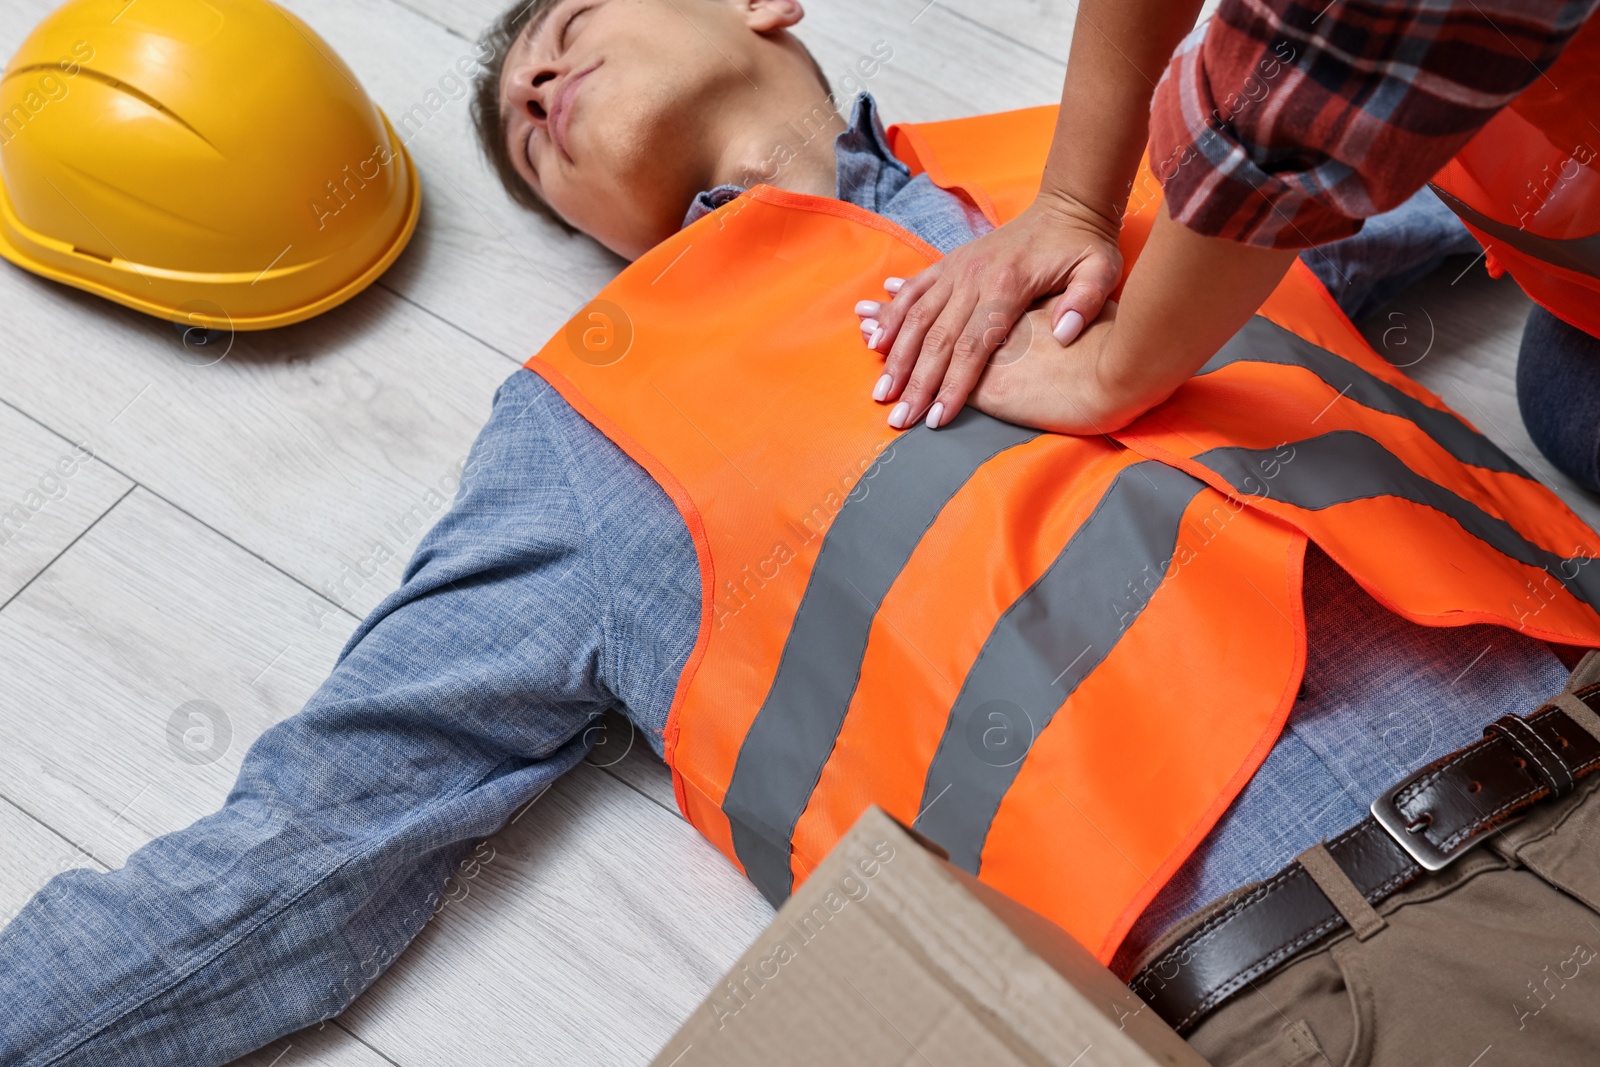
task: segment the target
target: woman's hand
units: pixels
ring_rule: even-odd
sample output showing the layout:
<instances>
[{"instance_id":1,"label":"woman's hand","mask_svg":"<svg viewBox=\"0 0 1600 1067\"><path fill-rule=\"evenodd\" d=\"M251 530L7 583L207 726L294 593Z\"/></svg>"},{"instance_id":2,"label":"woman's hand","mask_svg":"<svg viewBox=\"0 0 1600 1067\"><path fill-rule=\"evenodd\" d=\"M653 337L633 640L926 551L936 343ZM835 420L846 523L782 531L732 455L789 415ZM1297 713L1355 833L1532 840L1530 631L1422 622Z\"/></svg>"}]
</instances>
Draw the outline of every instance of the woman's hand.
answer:
<instances>
[{"instance_id":1,"label":"woman's hand","mask_svg":"<svg viewBox=\"0 0 1600 1067\"><path fill-rule=\"evenodd\" d=\"M1172 220L1162 208L1118 302L1106 301L1098 318L1069 346L1051 334L1059 320L1042 306L1017 321L1024 324L991 339L994 352L978 364L962 398L976 385L973 401L981 410L1003 419L1060 433L1104 433L1119 429L1172 394L1245 325L1296 260L1295 249L1262 249L1221 238L1199 235ZM951 417L941 412L941 425Z\"/></svg>"},{"instance_id":2,"label":"woman's hand","mask_svg":"<svg viewBox=\"0 0 1600 1067\"><path fill-rule=\"evenodd\" d=\"M948 422L963 407L994 352L1002 346L1020 316L1039 298L1061 293L1046 316L1034 315L1033 331L1067 345L1099 315L1122 270L1116 221L1067 198L1044 194L1012 222L960 248L909 280L889 279L885 287L894 297L888 304L865 300L857 305L868 346L887 355L885 371L872 392L875 400L894 403L888 422L902 429L921 418L935 428Z\"/></svg>"},{"instance_id":3,"label":"woman's hand","mask_svg":"<svg viewBox=\"0 0 1600 1067\"><path fill-rule=\"evenodd\" d=\"M992 356L968 399L973 407L993 417L1055 433L1085 435L1109 433L1122 428L1164 397L1126 389L1130 384L1117 375L1115 358L1117 302L1107 301L1100 316L1069 345L1062 345L1049 331L1052 312L1044 305L1027 312Z\"/></svg>"}]
</instances>

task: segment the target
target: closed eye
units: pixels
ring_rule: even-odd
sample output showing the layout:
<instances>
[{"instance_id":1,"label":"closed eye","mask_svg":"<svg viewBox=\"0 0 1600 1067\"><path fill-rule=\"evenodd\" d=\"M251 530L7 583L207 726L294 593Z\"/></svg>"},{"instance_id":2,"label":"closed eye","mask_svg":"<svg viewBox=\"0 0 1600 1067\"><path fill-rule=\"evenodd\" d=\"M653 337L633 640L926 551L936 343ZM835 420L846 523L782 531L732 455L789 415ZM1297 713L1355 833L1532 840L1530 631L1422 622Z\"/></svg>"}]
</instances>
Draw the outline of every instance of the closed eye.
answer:
<instances>
[{"instance_id":1,"label":"closed eye","mask_svg":"<svg viewBox=\"0 0 1600 1067\"><path fill-rule=\"evenodd\" d=\"M565 20L558 36L558 48L563 51L568 47L570 31L577 19L593 10L592 6L587 6L578 9Z\"/></svg>"}]
</instances>

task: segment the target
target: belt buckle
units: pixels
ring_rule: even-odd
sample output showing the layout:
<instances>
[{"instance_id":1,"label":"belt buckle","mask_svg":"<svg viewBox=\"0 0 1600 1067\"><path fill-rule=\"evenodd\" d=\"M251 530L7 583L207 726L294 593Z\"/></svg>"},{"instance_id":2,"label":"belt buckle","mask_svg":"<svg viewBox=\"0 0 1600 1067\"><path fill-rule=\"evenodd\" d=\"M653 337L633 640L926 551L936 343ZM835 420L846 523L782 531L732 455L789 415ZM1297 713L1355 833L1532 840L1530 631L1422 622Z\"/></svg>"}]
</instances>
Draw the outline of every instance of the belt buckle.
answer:
<instances>
[{"instance_id":1,"label":"belt buckle","mask_svg":"<svg viewBox=\"0 0 1600 1067\"><path fill-rule=\"evenodd\" d=\"M1449 866L1476 843L1477 834L1473 834L1449 851L1440 848L1424 836L1423 832L1431 822L1415 829L1400 811L1396 802L1397 796L1423 772L1419 772L1404 779L1378 796L1371 804L1370 811L1374 819L1412 860L1427 871L1436 872Z\"/></svg>"}]
</instances>

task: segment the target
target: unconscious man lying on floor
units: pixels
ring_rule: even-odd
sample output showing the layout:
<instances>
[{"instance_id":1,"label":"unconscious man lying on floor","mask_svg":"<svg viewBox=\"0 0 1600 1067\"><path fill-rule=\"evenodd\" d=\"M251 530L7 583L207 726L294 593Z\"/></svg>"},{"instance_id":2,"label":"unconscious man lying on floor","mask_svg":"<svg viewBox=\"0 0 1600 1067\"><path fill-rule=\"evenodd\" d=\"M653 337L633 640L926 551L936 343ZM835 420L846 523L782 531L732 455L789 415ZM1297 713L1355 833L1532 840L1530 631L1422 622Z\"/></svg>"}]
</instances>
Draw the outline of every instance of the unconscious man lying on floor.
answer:
<instances>
[{"instance_id":1,"label":"unconscious man lying on floor","mask_svg":"<svg viewBox=\"0 0 1600 1067\"><path fill-rule=\"evenodd\" d=\"M499 391L454 503L303 710L258 738L222 811L144 846L117 872L70 871L53 879L0 935L0 1060L7 1064L218 1064L344 1010L417 933L456 863L589 751L597 716L618 707L672 764L680 807L776 903L872 802L918 828L967 869L1063 926L1138 987L1217 1064L1271 1041L1316 1042L1338 1061L1356 1042L1414 1040L1400 1009L1428 1015L1431 1047L1516 1048L1523 981L1596 937L1587 901L1600 899L1591 853L1600 717L1562 690L1580 649L1600 647L1595 535L1510 458L1371 352L1317 279L1396 262L1381 239L1332 247L1293 272L1255 320L1169 401L1112 437L1067 437L1029 429L1071 398L1052 388L1051 363L1073 357L1042 329L1013 331L965 411L945 428L892 431L866 393L881 370L843 306L865 285L907 275L1025 205L1048 146L1048 111L885 130L865 95L838 119L811 57L788 31L801 14L789 0L534 0L504 19L478 117L508 189L636 261ZM1460 224L1422 198L1385 220L1399 243L1470 251ZM1543 1010L1537 1049L1597 1040L1600 1017L1575 996ZM1390 800L1384 826L1365 821L1374 799L1424 765L1480 739L1494 735ZM1519 814L1528 817L1438 875L1421 869ZM1124 228L1130 254L1157 205L1153 196ZM1413 258L1371 282L1392 284L1433 265ZM1342 287L1352 308L1374 289Z\"/></svg>"}]
</instances>

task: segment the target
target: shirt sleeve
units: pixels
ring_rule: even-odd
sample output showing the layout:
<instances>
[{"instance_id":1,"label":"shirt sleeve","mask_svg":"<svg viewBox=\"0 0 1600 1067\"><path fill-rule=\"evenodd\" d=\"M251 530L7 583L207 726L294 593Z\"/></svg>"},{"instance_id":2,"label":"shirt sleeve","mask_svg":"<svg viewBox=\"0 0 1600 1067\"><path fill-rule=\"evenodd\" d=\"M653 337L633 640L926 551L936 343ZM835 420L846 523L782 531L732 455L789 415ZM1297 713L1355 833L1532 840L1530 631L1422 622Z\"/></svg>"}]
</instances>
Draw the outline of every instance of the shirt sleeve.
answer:
<instances>
[{"instance_id":1,"label":"shirt sleeve","mask_svg":"<svg viewBox=\"0 0 1600 1067\"><path fill-rule=\"evenodd\" d=\"M1469 0L1463 3L1420 5L1411 0L1224 0L1216 15L1181 45L1155 91L1150 122L1150 167L1163 185L1169 214L1193 231L1261 247L1303 248L1346 237L1360 230L1364 219L1395 207L1421 188L1488 120L1547 69L1597 5L1596 0Z\"/></svg>"},{"instance_id":2,"label":"shirt sleeve","mask_svg":"<svg viewBox=\"0 0 1600 1067\"><path fill-rule=\"evenodd\" d=\"M608 591L593 532L557 427L552 426L530 373L521 370L498 391L493 411L467 457L455 502L418 544L397 589L366 617L348 641L333 672L310 706L337 700L384 719L450 722L455 736L523 752L555 750L616 701L606 682Z\"/></svg>"},{"instance_id":3,"label":"shirt sleeve","mask_svg":"<svg viewBox=\"0 0 1600 1067\"><path fill-rule=\"evenodd\" d=\"M69 870L36 895L0 936L0 1003L29 1003L29 1012L0 1011L0 1061L48 1060L69 1042L105 1063L230 1061L276 1037L341 1013L398 956L439 909L465 895L473 870L494 858L473 846L525 811L598 740L588 728L615 696L607 682L609 588L583 473L573 462L572 435L529 372L521 370L497 395L493 413L469 455L456 503L423 538L397 589L356 630L331 674L302 710L265 730L244 754L237 782L221 810L142 846L115 873ZM387 531L372 530L361 577L370 581ZM106 1020L87 1036L82 1013L88 1003Z\"/></svg>"}]
</instances>

